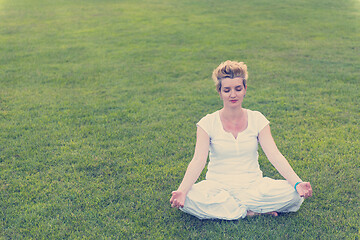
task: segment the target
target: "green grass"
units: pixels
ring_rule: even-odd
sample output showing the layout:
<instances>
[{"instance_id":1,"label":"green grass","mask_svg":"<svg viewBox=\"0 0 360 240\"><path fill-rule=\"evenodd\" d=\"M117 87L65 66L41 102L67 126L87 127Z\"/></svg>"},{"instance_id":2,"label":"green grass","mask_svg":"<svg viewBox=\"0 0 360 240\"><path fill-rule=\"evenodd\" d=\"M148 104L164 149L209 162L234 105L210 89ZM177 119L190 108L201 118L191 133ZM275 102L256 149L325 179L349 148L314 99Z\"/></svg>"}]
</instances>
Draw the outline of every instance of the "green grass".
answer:
<instances>
[{"instance_id":1,"label":"green grass","mask_svg":"<svg viewBox=\"0 0 360 240\"><path fill-rule=\"evenodd\" d=\"M360 58L360 2L356 0L334 1L329 0L225 1L135 0L131 1L99 0L80 1L60 0L0 0L0 220L1 226L0 239L304 239L359 239L360 227L359 194L360 104L359 100ZM170 193L178 187L194 150L196 122L206 114L222 108L211 79L211 72L221 62L228 59L245 61L248 65L250 77L245 107L263 112L271 122L273 134L280 149L303 180L311 181L315 196L305 201L299 212L275 218L264 216L236 221L202 221L171 208L169 202ZM280 177L261 152L260 163L265 175L275 178Z\"/></svg>"}]
</instances>

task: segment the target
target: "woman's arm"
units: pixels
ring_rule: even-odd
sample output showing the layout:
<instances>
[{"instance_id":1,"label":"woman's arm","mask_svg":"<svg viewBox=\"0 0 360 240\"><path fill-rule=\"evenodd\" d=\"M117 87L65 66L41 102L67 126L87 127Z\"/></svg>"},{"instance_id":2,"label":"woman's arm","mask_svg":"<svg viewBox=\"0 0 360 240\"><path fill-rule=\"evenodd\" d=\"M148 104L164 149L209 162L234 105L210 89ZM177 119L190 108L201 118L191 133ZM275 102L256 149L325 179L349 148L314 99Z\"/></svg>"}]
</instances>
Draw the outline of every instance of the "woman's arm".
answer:
<instances>
[{"instance_id":1,"label":"woman's arm","mask_svg":"<svg viewBox=\"0 0 360 240\"><path fill-rule=\"evenodd\" d=\"M311 186L309 182L302 182L302 181L292 168L288 162L278 149L274 140L271 133L270 127L268 124L265 128L260 131L259 136L259 141L262 148L267 157L272 164L285 179L294 187L296 183L300 182L300 184L297 184L296 189L300 195L306 198L312 196L312 190Z\"/></svg>"},{"instance_id":2,"label":"woman's arm","mask_svg":"<svg viewBox=\"0 0 360 240\"><path fill-rule=\"evenodd\" d=\"M172 196L170 200L172 207L183 207L185 200L187 194L200 175L206 164L209 148L209 136L201 127L197 127L197 137L195 151L194 155L192 160L188 166L184 177L178 189L172 192Z\"/></svg>"}]
</instances>

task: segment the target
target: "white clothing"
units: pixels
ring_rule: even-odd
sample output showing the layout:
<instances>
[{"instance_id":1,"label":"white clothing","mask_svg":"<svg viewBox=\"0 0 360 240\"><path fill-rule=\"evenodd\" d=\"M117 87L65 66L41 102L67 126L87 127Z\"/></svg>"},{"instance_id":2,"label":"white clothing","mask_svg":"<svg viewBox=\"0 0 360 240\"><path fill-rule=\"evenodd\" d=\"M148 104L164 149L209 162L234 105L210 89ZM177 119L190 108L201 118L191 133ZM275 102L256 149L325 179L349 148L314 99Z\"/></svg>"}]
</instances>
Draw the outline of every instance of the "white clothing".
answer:
<instances>
[{"instance_id":1,"label":"white clothing","mask_svg":"<svg viewBox=\"0 0 360 240\"><path fill-rule=\"evenodd\" d=\"M181 210L202 219L211 219L216 218L229 220L245 218L248 210L259 213L271 212L272 211L283 212L298 211L303 200L290 184L284 180L274 180L263 176L258 163L258 136L260 131L270 123L260 112L256 111L246 110L248 118L248 125L246 129L238 134L236 138L230 133L225 131L221 122L219 111L207 115L198 122L197 126L201 127L208 135L210 139L209 152L210 150L208 169L206 175L206 180L200 182L193 185L186 198L184 206Z\"/></svg>"}]
</instances>

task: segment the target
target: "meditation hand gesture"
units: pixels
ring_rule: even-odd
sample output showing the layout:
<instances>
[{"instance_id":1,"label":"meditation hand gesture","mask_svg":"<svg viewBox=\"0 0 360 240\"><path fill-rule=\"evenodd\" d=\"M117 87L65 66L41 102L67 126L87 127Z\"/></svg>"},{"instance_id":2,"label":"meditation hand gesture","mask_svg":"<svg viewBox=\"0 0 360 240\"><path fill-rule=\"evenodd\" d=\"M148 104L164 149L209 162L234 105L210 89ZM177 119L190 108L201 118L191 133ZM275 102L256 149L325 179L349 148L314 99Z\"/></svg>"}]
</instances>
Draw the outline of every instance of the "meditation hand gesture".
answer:
<instances>
[{"instance_id":1,"label":"meditation hand gesture","mask_svg":"<svg viewBox=\"0 0 360 240\"><path fill-rule=\"evenodd\" d=\"M170 200L171 206L174 207L178 208L180 207L184 207L184 204L186 196L185 193L184 193L180 191L173 191L172 194L172 196Z\"/></svg>"},{"instance_id":2,"label":"meditation hand gesture","mask_svg":"<svg viewBox=\"0 0 360 240\"><path fill-rule=\"evenodd\" d=\"M309 182L302 182L300 183L296 186L296 190L299 194L302 197L307 198L312 196L312 191L313 193L311 185Z\"/></svg>"}]
</instances>

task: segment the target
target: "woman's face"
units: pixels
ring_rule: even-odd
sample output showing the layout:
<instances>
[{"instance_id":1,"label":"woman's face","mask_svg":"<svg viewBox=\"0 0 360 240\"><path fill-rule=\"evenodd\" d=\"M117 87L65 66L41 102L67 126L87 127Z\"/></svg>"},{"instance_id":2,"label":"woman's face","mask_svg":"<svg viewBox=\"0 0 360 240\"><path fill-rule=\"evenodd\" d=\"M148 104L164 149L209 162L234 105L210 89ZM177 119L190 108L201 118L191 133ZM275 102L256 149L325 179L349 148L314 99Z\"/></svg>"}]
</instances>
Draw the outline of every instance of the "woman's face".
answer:
<instances>
[{"instance_id":1,"label":"woman's face","mask_svg":"<svg viewBox=\"0 0 360 240\"><path fill-rule=\"evenodd\" d=\"M245 95L246 91L246 87L244 87L243 83L243 79L239 77L240 78L236 78L230 79L232 78L226 78L222 79L221 86L221 88L219 94L224 103L224 107L241 107L243 99Z\"/></svg>"}]
</instances>

